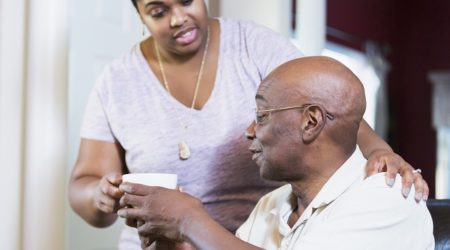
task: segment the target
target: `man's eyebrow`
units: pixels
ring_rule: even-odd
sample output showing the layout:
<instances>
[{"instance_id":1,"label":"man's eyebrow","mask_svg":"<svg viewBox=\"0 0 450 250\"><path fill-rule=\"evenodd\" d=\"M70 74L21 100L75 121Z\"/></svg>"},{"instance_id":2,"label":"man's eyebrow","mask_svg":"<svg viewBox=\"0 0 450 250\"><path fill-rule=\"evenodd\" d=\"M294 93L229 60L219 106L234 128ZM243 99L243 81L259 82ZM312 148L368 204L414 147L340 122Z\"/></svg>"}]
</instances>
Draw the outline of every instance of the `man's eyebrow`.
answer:
<instances>
[{"instance_id":1,"label":"man's eyebrow","mask_svg":"<svg viewBox=\"0 0 450 250\"><path fill-rule=\"evenodd\" d=\"M257 93L255 97L255 99L259 99L263 101L267 101L266 100L263 95Z\"/></svg>"}]
</instances>

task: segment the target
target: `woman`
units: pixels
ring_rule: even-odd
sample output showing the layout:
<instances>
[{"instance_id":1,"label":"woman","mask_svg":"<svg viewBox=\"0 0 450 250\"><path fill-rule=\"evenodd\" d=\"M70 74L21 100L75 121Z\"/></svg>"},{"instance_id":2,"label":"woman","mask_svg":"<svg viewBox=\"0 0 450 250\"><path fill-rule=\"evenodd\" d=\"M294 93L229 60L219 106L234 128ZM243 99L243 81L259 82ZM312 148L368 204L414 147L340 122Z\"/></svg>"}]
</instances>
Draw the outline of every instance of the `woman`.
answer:
<instances>
[{"instance_id":1,"label":"woman","mask_svg":"<svg viewBox=\"0 0 450 250\"><path fill-rule=\"evenodd\" d=\"M145 26L152 35L105 68L94 88L89 101L81 133L81 142L78 158L70 181L70 202L74 210L89 223L98 227L110 226L117 218L118 202L122 194L118 188L121 182L121 175L127 172L165 172L178 174L179 184L184 190L200 199L211 216L229 230L234 231L246 218L259 198L279 184L262 181L247 149L249 145L242 133L254 115L254 96L259 82L273 69L284 62L301 56L300 52L286 39L263 27L247 22L225 19L213 19L208 17L203 0L132 0ZM364 122L358 134L358 143L365 157L369 160L368 171L377 172L386 165L391 176L399 171L406 180L405 191L413 182L412 168L390 149ZM121 236L120 249L139 249L140 243L135 228L126 227ZM414 177L417 192L420 196L428 194L428 188L417 173Z\"/></svg>"}]
</instances>

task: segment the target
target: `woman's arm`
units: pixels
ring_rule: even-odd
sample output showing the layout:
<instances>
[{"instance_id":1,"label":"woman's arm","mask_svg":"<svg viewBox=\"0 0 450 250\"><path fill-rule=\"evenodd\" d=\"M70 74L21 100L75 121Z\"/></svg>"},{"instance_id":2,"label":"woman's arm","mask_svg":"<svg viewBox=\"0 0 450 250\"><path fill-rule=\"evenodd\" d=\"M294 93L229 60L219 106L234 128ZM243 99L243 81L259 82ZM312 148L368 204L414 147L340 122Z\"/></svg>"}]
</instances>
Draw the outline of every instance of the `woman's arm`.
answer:
<instances>
[{"instance_id":1,"label":"woman's arm","mask_svg":"<svg viewBox=\"0 0 450 250\"><path fill-rule=\"evenodd\" d=\"M118 202L123 193L117 188L122 181L121 176L125 167L123 150L119 144L86 139L82 139L80 145L78 157L77 161L71 175L69 186L69 201L74 211L90 224L97 227L106 227L114 223L117 217Z\"/></svg>"},{"instance_id":2,"label":"woman's arm","mask_svg":"<svg viewBox=\"0 0 450 250\"><path fill-rule=\"evenodd\" d=\"M379 137L367 123L364 119L362 121L359 128L357 138L357 143L361 151L366 159L368 159L371 155L373 153L379 150L391 152L393 153L392 149L383 139Z\"/></svg>"},{"instance_id":3,"label":"woman's arm","mask_svg":"<svg viewBox=\"0 0 450 250\"><path fill-rule=\"evenodd\" d=\"M398 154L394 153L391 147L372 130L365 120L362 120L359 129L357 137L357 143L364 156L367 160L366 169L367 176L369 176L386 170L386 183L391 187L394 183L396 174L399 173L402 177L402 192L405 197L407 197L410 191L413 182L414 182L415 192L415 199L418 201L422 199L426 200L428 197L429 191L427 183L423 179L420 173L414 172L414 168L401 157Z\"/></svg>"}]
</instances>

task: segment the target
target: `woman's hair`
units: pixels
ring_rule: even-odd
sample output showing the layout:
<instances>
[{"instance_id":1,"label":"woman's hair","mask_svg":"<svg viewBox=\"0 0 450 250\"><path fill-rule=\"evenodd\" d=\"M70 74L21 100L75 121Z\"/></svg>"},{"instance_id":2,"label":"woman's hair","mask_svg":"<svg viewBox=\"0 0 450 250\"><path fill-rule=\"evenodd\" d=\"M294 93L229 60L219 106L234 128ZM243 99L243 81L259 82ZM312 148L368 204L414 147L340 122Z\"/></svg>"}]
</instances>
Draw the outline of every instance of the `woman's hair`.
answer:
<instances>
[{"instance_id":1,"label":"woman's hair","mask_svg":"<svg viewBox=\"0 0 450 250\"><path fill-rule=\"evenodd\" d=\"M136 1L138 0L131 0L135 8L137 9L137 4Z\"/></svg>"}]
</instances>

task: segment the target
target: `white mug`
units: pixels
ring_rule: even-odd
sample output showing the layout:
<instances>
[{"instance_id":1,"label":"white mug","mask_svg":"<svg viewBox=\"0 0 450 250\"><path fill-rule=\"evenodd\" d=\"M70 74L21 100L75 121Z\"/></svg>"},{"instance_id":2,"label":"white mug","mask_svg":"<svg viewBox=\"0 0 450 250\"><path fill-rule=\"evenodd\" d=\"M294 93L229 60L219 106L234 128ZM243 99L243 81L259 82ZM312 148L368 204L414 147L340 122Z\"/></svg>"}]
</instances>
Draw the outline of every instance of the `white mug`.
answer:
<instances>
[{"instance_id":1,"label":"white mug","mask_svg":"<svg viewBox=\"0 0 450 250\"><path fill-rule=\"evenodd\" d=\"M177 186L177 175L175 174L161 173L132 173L130 174L126 174L122 176L122 181L150 186L157 186L166 188L171 189L175 189Z\"/></svg>"}]
</instances>

